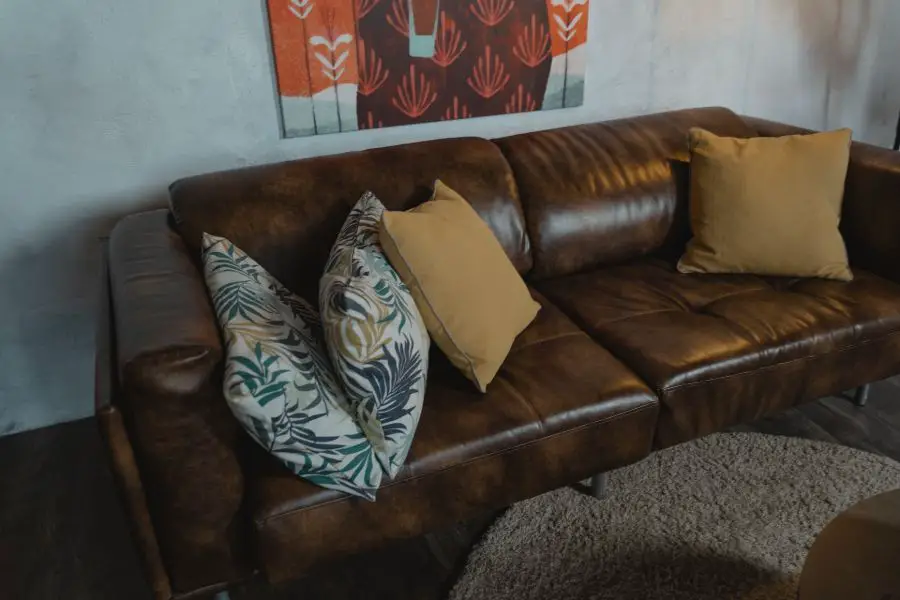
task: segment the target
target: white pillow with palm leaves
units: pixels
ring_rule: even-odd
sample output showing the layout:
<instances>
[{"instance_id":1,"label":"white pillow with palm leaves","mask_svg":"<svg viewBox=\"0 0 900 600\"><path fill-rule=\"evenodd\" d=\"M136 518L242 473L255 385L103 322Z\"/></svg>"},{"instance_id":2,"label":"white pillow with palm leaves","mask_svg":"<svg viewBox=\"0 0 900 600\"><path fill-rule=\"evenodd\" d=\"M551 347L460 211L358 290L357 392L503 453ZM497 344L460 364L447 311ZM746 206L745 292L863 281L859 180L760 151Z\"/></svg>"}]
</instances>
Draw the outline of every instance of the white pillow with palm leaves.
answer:
<instances>
[{"instance_id":1,"label":"white pillow with palm leaves","mask_svg":"<svg viewBox=\"0 0 900 600\"><path fill-rule=\"evenodd\" d=\"M203 260L206 281L226 345L224 395L233 413L254 440L298 475L317 485L373 500L382 477L382 470L374 455L372 445L356 421L353 411L331 371L331 364L321 342L321 326L315 310L305 301L291 292L227 239L203 234Z\"/></svg>"},{"instance_id":2,"label":"white pillow with palm leaves","mask_svg":"<svg viewBox=\"0 0 900 600\"><path fill-rule=\"evenodd\" d=\"M351 403L356 406L358 419L373 445L379 461L389 476L394 477L404 464L421 414L426 385L430 339L412 296L386 258L378 240L378 227L385 209L376 196L369 192L358 201L347 218L331 251L320 285L319 301L327 347L337 374Z\"/></svg>"}]
</instances>

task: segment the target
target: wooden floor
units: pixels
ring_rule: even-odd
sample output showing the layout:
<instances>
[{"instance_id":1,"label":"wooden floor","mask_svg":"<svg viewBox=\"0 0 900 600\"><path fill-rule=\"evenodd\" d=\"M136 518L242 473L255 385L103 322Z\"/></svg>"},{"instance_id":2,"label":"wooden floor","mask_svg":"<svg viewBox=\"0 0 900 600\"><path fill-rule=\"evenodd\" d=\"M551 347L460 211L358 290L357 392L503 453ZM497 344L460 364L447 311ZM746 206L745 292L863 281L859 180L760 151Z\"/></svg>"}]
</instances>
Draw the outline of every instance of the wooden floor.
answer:
<instances>
[{"instance_id":1,"label":"wooden floor","mask_svg":"<svg viewBox=\"0 0 900 600\"><path fill-rule=\"evenodd\" d=\"M148 600L150 596L144 583L96 426L90 419L0 439L0 597L21 600ZM443 599L472 545L498 513L493 513L424 538L410 540L319 572L303 581L278 591L257 584L232 594L233 600L258 600ZM734 430L753 431L830 441L889 456L900 461L900 378L874 384L868 406L862 410L843 397L825 399Z\"/></svg>"}]
</instances>

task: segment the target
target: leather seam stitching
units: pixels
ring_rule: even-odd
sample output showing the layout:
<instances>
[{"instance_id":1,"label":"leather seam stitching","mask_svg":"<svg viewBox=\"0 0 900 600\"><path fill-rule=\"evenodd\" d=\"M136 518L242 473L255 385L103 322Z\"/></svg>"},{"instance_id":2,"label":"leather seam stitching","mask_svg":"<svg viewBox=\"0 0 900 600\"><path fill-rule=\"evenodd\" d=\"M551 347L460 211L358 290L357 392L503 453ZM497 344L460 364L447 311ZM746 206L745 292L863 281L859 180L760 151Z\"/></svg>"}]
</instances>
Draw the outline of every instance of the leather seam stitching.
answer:
<instances>
[{"instance_id":1,"label":"leather seam stitching","mask_svg":"<svg viewBox=\"0 0 900 600\"><path fill-rule=\"evenodd\" d=\"M706 314L700 311L702 311L711 305L727 299L742 295L761 292L772 291L778 292L772 285L764 285L763 287L741 290L725 294L708 301L697 308L691 308L690 312L701 314ZM794 293L789 288L786 293Z\"/></svg>"},{"instance_id":2,"label":"leather seam stitching","mask_svg":"<svg viewBox=\"0 0 900 600\"><path fill-rule=\"evenodd\" d=\"M833 351L802 357L736 373L705 379L699 381L683 383L656 389L659 395L668 392L676 391L680 389L701 385L727 379L770 370L794 363L813 360L831 355L843 353L864 346L880 342L891 337L900 336L900 331L895 331L872 339L849 345Z\"/></svg>"},{"instance_id":3,"label":"leather seam stitching","mask_svg":"<svg viewBox=\"0 0 900 600\"><path fill-rule=\"evenodd\" d=\"M517 398L530 409L529 410L535 418L538 424L539 430L541 435L544 435L545 430L544 425L544 420L533 404L518 391L512 383L501 377L499 381L503 383L510 391L513 396Z\"/></svg>"},{"instance_id":4,"label":"leather seam stitching","mask_svg":"<svg viewBox=\"0 0 900 600\"><path fill-rule=\"evenodd\" d=\"M560 334L525 344L511 349L510 354L511 355L515 354L525 349L541 345L550 342L571 337L581 336L585 332L581 331L574 331Z\"/></svg>"},{"instance_id":5,"label":"leather seam stitching","mask_svg":"<svg viewBox=\"0 0 900 600\"><path fill-rule=\"evenodd\" d=\"M594 330L599 330L601 326L605 327L616 324L635 318L671 312L683 313L688 312L681 308L672 308L668 309L663 309L638 313L622 317L608 321L601 321L591 326L592 331Z\"/></svg>"},{"instance_id":6,"label":"leather seam stitching","mask_svg":"<svg viewBox=\"0 0 900 600\"><path fill-rule=\"evenodd\" d=\"M477 457L427 473L411 477L404 480L381 487L378 491L435 475L442 472L459 468L469 464L503 455L534 444L539 443L561 436L578 432L584 429L623 418L635 413L652 409L659 409L660 405L658 399L654 397L652 403L641 406L572 428L543 437L527 441L508 448ZM261 519L254 519L255 524L260 527L264 527L270 523L303 511L313 511L337 502L346 501L349 496L342 496L313 506L297 508Z\"/></svg>"},{"instance_id":7,"label":"leather seam stitching","mask_svg":"<svg viewBox=\"0 0 900 600\"><path fill-rule=\"evenodd\" d=\"M750 293L774 290L770 287L762 287L753 289L735 292L724 295L711 300L698 308L693 308L689 306L687 309L681 307L642 312L622 317L608 321L600 321L592 326L593 329L598 329L602 326L604 327L617 324L631 319L670 312L677 312L713 316L703 312L708 306L732 297Z\"/></svg>"}]
</instances>

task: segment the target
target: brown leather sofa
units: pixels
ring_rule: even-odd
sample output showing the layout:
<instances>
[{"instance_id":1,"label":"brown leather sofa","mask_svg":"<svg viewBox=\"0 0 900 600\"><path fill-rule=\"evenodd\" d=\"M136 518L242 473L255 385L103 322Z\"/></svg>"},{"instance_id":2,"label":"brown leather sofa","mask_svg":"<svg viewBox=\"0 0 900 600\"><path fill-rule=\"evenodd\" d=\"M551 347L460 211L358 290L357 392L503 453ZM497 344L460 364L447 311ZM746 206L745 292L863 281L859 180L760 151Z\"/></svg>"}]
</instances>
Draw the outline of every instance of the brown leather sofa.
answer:
<instances>
[{"instance_id":1,"label":"brown leather sofa","mask_svg":"<svg viewBox=\"0 0 900 600\"><path fill-rule=\"evenodd\" d=\"M473 138L442 140L217 173L183 180L172 185L170 209L134 214L115 226L109 248L111 378L109 399L97 410L157 598L206 595L260 573L275 582L302 576L317 564L371 549L388 540L407 537L641 460L648 453L900 372L900 156L889 151L854 143L842 225L856 279L852 282L677 274L673 267L688 237L685 166L687 129L698 125L721 135L742 137L782 135L802 130L710 107L520 135L492 141ZM497 378L483 396L435 352L423 414L406 468L369 503L311 485L288 472L249 441L229 412L221 393L223 349L197 260L202 231L229 237L292 289L313 300L326 255L348 211L364 190L373 190L391 209L405 209L424 200L437 176L462 193L488 223L544 308L519 337Z\"/></svg>"}]
</instances>

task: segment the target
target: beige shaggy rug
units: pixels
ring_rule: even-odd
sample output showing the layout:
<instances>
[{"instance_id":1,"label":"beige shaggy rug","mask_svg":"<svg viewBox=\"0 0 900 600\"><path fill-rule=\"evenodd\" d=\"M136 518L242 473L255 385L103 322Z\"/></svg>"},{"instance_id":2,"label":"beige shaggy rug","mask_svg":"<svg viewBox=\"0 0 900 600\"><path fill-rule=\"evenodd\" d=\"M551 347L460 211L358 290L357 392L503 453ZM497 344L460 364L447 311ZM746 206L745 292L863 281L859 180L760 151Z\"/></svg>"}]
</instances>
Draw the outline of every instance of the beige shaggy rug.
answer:
<instances>
[{"instance_id":1,"label":"beige shaggy rug","mask_svg":"<svg viewBox=\"0 0 900 600\"><path fill-rule=\"evenodd\" d=\"M896 461L837 445L793 438L750 433L719 434L659 452L640 463L611 473L609 497L601 501L567 487L514 505L489 530L473 552L450 596L451 600L652 600L795 600L798 580L808 550L818 533L834 516L862 499L900 487L900 465Z\"/></svg>"}]
</instances>

